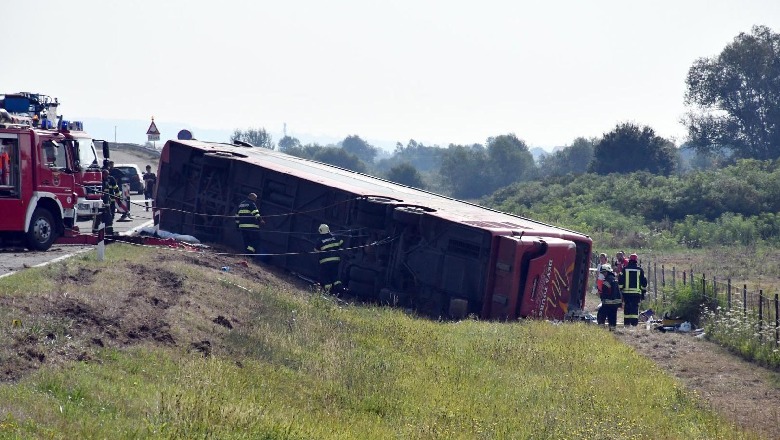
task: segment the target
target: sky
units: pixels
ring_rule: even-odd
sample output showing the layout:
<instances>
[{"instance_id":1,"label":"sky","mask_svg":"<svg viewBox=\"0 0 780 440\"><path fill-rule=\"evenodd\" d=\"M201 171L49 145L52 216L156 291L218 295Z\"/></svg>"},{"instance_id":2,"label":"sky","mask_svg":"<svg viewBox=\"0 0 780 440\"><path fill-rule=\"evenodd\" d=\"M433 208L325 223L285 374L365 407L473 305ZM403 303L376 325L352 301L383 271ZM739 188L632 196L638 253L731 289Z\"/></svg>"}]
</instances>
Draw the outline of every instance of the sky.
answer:
<instances>
[{"instance_id":1,"label":"sky","mask_svg":"<svg viewBox=\"0 0 780 440\"><path fill-rule=\"evenodd\" d=\"M0 0L0 38L4 54L0 59L0 93L31 92L57 97L65 118L92 121L96 137L142 143L152 115L162 132L162 140L176 137L177 127L191 129L197 138L214 137L240 129L263 127L278 141L284 132L305 142L329 143L354 134L386 150L411 139L430 145L484 143L488 137L513 133L531 147L552 148L569 145L578 137L600 137L624 121L652 127L657 134L681 144L687 133L680 120L688 110L684 102L686 74L697 58L717 56L740 32L749 33L753 25L765 25L780 33L780 0L595 0L523 1L332 0L328 1L144 0Z\"/></svg>"}]
</instances>

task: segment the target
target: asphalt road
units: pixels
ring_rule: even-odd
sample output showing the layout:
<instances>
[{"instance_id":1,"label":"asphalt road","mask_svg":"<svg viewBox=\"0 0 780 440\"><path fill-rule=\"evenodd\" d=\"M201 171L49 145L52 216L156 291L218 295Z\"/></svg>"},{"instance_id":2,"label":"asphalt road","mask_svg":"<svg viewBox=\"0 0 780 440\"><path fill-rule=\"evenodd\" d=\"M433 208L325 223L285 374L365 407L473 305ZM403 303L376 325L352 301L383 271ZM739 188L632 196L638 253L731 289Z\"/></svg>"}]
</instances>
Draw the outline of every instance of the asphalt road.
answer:
<instances>
[{"instance_id":1,"label":"asphalt road","mask_svg":"<svg viewBox=\"0 0 780 440\"><path fill-rule=\"evenodd\" d=\"M27 268L43 265L83 252L94 252L93 246L59 245L55 244L48 251L42 252L31 251L21 248L12 248L0 249L0 278L23 270ZM131 207L130 212L133 219L129 221L114 221L114 231L118 234L127 234L134 229L147 224L152 225L152 212L144 210L144 195L131 195ZM134 163L143 171L148 163L153 166L153 172L157 172L158 158L148 154L142 154L131 151L116 150L111 152L111 159L118 163ZM77 223L82 233L91 233L92 227L91 219ZM116 220L121 216L117 215Z\"/></svg>"},{"instance_id":2,"label":"asphalt road","mask_svg":"<svg viewBox=\"0 0 780 440\"><path fill-rule=\"evenodd\" d=\"M31 251L21 248L14 248L0 249L0 278L28 268L42 265L83 252L94 252L94 246L68 245L59 245L55 244L48 251L42 252ZM114 232L123 235L130 233L133 229L152 224L152 213L145 211L143 195L131 195L132 202L130 212L133 219L129 221L114 221ZM82 233L91 233L92 222L88 220L77 223ZM116 219L121 218L117 214Z\"/></svg>"}]
</instances>

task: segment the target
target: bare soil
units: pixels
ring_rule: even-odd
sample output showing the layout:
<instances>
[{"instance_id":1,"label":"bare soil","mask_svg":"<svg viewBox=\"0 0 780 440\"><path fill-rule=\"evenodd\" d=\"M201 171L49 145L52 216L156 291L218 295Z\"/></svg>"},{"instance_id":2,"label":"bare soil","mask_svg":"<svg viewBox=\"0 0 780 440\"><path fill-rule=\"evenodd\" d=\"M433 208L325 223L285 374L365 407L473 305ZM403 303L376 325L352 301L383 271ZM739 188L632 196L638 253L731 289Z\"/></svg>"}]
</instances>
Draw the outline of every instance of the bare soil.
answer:
<instances>
[{"instance_id":1,"label":"bare soil","mask_svg":"<svg viewBox=\"0 0 780 440\"><path fill-rule=\"evenodd\" d=\"M628 329L619 327L616 337L632 347L639 353L650 359L666 372L673 376L689 389L695 391L711 408L743 429L753 431L772 439L780 439L780 374L750 363L707 340L689 333L665 333L652 329L647 329L641 325L637 327Z\"/></svg>"},{"instance_id":2,"label":"bare soil","mask_svg":"<svg viewBox=\"0 0 780 440\"><path fill-rule=\"evenodd\" d=\"M182 347L205 356L215 355L232 356L221 350L217 328L229 329L241 325L248 317L242 314L237 298L218 298L185 290L185 280L167 268L169 264L183 262L197 266L202 270L218 270L227 265L234 274L280 289L310 292L312 288L307 282L270 267L242 262L241 258L223 255L159 252L146 264L134 264L121 270L134 274L131 287L106 292L98 298L79 295L78 287L101 282L111 268L62 270L58 277L58 291L26 295L22 298L0 293L0 309L3 315L14 318L14 326L3 325L0 333L0 381L15 381L45 365L58 365L74 361L99 362L96 351L105 347L124 348L141 344ZM616 337L647 357L700 396L703 402L741 427L772 439L780 437L780 374L747 362L712 343L689 334L660 332L640 326L632 330L619 327Z\"/></svg>"}]
</instances>

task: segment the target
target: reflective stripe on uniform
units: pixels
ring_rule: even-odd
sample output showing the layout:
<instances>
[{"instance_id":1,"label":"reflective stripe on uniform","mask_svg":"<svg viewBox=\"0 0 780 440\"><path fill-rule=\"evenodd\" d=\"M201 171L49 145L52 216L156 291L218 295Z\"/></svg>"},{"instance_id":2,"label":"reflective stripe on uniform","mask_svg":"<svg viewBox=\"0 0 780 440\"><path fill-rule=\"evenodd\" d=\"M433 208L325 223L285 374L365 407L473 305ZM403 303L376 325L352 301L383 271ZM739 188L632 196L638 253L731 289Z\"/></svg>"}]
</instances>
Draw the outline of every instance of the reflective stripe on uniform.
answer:
<instances>
[{"instance_id":1,"label":"reflective stripe on uniform","mask_svg":"<svg viewBox=\"0 0 780 440\"><path fill-rule=\"evenodd\" d=\"M342 246L343 242L343 240L340 240L337 242L330 243L325 245L320 248L320 251L325 251L332 248L338 248Z\"/></svg>"},{"instance_id":2,"label":"reflective stripe on uniform","mask_svg":"<svg viewBox=\"0 0 780 440\"><path fill-rule=\"evenodd\" d=\"M623 289L623 294L641 294L640 283L640 271L636 269L624 269L625 285Z\"/></svg>"},{"instance_id":3,"label":"reflective stripe on uniform","mask_svg":"<svg viewBox=\"0 0 780 440\"><path fill-rule=\"evenodd\" d=\"M332 257L327 257L319 260L319 262L320 264L328 262L337 261L337 262L340 261L340 257L336 256Z\"/></svg>"},{"instance_id":4,"label":"reflective stripe on uniform","mask_svg":"<svg viewBox=\"0 0 780 440\"><path fill-rule=\"evenodd\" d=\"M624 314L624 318L627 319L638 319L639 314L634 315Z\"/></svg>"},{"instance_id":5,"label":"reflective stripe on uniform","mask_svg":"<svg viewBox=\"0 0 780 440\"><path fill-rule=\"evenodd\" d=\"M245 228L243 229L250 228L258 228L259 230L260 226L259 225L252 223L239 223L238 226L240 228Z\"/></svg>"}]
</instances>

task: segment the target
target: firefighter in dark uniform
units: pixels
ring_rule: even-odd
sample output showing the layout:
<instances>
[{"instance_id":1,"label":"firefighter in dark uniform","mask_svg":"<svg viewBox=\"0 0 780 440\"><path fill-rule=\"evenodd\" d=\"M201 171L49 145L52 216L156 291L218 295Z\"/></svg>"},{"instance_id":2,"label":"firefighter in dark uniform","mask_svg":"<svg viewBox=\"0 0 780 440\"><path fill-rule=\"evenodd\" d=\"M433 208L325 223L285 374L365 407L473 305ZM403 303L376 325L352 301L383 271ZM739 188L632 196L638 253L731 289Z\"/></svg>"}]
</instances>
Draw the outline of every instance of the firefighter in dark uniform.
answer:
<instances>
[{"instance_id":1,"label":"firefighter in dark uniform","mask_svg":"<svg viewBox=\"0 0 780 440\"><path fill-rule=\"evenodd\" d=\"M637 326L638 322L640 301L644 299L648 283L642 268L638 266L638 258L637 254L631 254L627 264L619 276L619 285L622 290L625 302L624 309L624 326Z\"/></svg>"},{"instance_id":2,"label":"firefighter in dark uniform","mask_svg":"<svg viewBox=\"0 0 780 440\"><path fill-rule=\"evenodd\" d=\"M249 193L246 199L241 202L238 207L235 221L238 228L242 235L244 246L246 251L251 254L256 254L260 252L260 241L259 237L260 225L265 223L261 216L258 208L256 204L257 196L255 193Z\"/></svg>"},{"instance_id":3,"label":"firefighter in dark uniform","mask_svg":"<svg viewBox=\"0 0 780 440\"><path fill-rule=\"evenodd\" d=\"M609 264L602 264L599 268L600 274L604 276L603 282L599 289L599 293L602 305L601 304L600 312L603 308L603 319L597 323L602 325L606 319L610 331L614 331L617 324L617 311L622 302L621 292L613 271Z\"/></svg>"},{"instance_id":4,"label":"firefighter in dark uniform","mask_svg":"<svg viewBox=\"0 0 780 440\"><path fill-rule=\"evenodd\" d=\"M326 293L332 293L337 295L343 292L344 288L342 283L339 279L340 254L343 244L343 240L336 237L331 233L328 224L321 224L318 229L320 237L315 247L317 254L319 265L319 281L321 286Z\"/></svg>"},{"instance_id":5,"label":"firefighter in dark uniform","mask_svg":"<svg viewBox=\"0 0 780 440\"><path fill-rule=\"evenodd\" d=\"M118 185L114 177L110 175L108 169L102 169L102 181L101 198L103 203L100 214L95 217L92 230L93 233L98 233L98 226L101 221L105 226L105 234L110 235L114 235L113 226L113 220L115 209L115 204L120 194Z\"/></svg>"}]
</instances>

